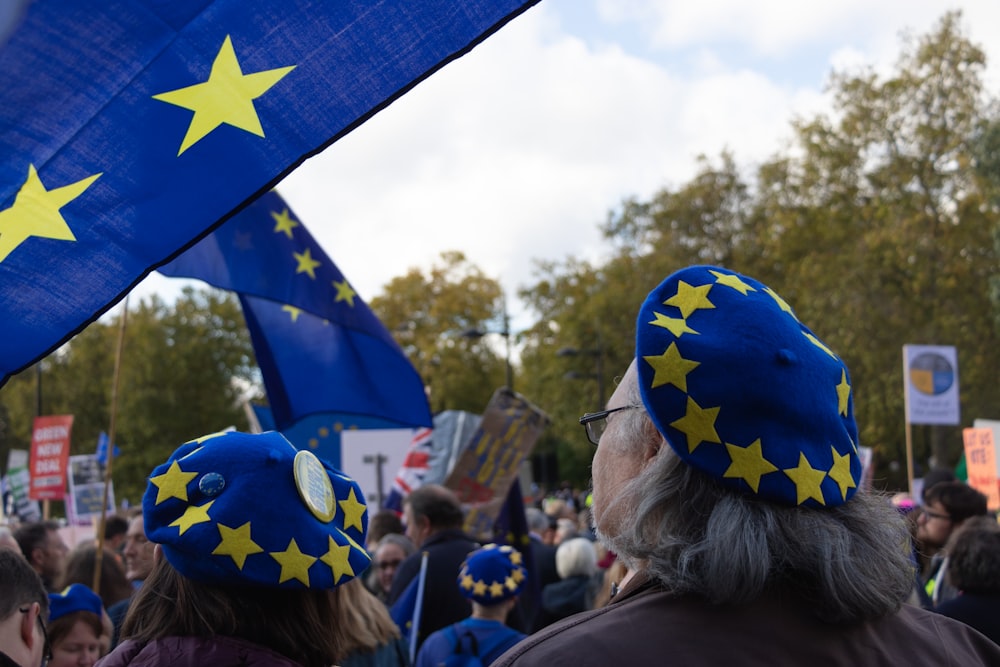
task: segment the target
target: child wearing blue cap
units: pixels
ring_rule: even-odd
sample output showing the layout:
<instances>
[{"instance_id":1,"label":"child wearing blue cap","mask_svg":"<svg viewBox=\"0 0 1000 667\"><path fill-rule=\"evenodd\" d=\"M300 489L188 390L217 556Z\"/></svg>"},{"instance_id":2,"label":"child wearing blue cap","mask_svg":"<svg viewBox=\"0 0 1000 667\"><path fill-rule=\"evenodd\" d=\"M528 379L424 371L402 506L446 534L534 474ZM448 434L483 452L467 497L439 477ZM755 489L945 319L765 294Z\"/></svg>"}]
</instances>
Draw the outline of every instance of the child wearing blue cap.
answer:
<instances>
[{"instance_id":1,"label":"child wearing blue cap","mask_svg":"<svg viewBox=\"0 0 1000 667\"><path fill-rule=\"evenodd\" d=\"M47 629L52 656L48 667L92 667L106 650L110 643L110 620L105 624L104 620L105 612L100 597L87 586L73 583L61 592L49 594L50 617Z\"/></svg>"},{"instance_id":2,"label":"child wearing blue cap","mask_svg":"<svg viewBox=\"0 0 1000 667\"><path fill-rule=\"evenodd\" d=\"M463 564L458 577L459 591L472 602L473 611L471 617L431 634L419 649L415 667L488 665L510 648L527 636L523 633L506 626L505 622L527 580L527 573L522 560L522 554L512 547L489 544L470 554Z\"/></svg>"},{"instance_id":3,"label":"child wearing blue cap","mask_svg":"<svg viewBox=\"0 0 1000 667\"><path fill-rule=\"evenodd\" d=\"M142 503L147 537L156 544L154 567L129 609L122 630L123 642L100 663L101 667L227 666L330 667L342 657L344 642L337 620L341 611L331 589L365 572L371 560L364 548L368 512L359 485L308 451L298 451L276 431L253 435L229 432L206 436L184 444L152 472Z\"/></svg>"}]
</instances>

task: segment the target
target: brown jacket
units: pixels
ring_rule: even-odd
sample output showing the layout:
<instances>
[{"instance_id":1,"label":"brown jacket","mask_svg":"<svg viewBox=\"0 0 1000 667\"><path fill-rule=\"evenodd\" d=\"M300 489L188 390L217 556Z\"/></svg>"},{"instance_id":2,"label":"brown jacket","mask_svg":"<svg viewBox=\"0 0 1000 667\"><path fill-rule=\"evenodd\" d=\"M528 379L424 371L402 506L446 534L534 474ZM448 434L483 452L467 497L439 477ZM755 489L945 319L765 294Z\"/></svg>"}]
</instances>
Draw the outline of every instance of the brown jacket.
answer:
<instances>
[{"instance_id":1,"label":"brown jacket","mask_svg":"<svg viewBox=\"0 0 1000 667\"><path fill-rule=\"evenodd\" d=\"M671 597L656 584L636 578L607 607L573 616L534 634L505 653L493 667L581 667L592 665L623 667L650 665L676 667L699 665L793 667L929 665L935 667L1000 666L1000 648L978 632L962 624L907 604L895 614L873 622L846 626L827 624L816 619L804 605L765 600L734 608L714 606L696 597Z\"/></svg>"}]
</instances>

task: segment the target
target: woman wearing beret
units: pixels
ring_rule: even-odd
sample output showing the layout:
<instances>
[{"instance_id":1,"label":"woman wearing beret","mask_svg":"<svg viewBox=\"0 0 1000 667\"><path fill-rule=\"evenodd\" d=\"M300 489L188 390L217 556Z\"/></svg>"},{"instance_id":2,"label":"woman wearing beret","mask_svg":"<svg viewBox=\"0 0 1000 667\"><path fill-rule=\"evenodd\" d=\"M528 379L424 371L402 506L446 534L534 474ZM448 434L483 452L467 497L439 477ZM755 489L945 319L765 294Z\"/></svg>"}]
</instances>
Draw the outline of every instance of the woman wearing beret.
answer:
<instances>
[{"instance_id":1,"label":"woman wearing beret","mask_svg":"<svg viewBox=\"0 0 1000 667\"><path fill-rule=\"evenodd\" d=\"M61 593L49 595L50 613L47 631L52 657L48 664L52 667L92 667L103 653L110 639L110 627L104 623L104 609L100 597L89 588L81 584L72 584Z\"/></svg>"},{"instance_id":2,"label":"woman wearing beret","mask_svg":"<svg viewBox=\"0 0 1000 667\"><path fill-rule=\"evenodd\" d=\"M363 547L368 515L359 485L306 451L298 451L278 433L246 434L230 432L206 436L181 446L165 463L153 471L142 503L147 537L157 544L154 568L130 607L122 629L122 643L98 665L102 667L141 667L210 665L214 667L330 667L342 657L346 641L336 620L344 612L330 590L364 572L371 560Z\"/></svg>"}]
</instances>

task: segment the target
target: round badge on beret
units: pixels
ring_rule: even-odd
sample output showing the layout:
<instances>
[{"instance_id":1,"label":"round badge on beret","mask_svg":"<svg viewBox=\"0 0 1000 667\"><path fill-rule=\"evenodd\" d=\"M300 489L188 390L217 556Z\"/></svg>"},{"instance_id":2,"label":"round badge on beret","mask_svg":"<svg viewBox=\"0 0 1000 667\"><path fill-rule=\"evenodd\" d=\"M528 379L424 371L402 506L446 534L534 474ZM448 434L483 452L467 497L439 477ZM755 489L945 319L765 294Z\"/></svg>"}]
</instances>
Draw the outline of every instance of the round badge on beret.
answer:
<instances>
[{"instance_id":1,"label":"round badge on beret","mask_svg":"<svg viewBox=\"0 0 1000 667\"><path fill-rule=\"evenodd\" d=\"M329 522L334 518L336 509L333 487L326 470L316 456L310 452L302 450L297 453L294 460L294 478L298 492L302 500L315 517L324 522Z\"/></svg>"},{"instance_id":2,"label":"round badge on beret","mask_svg":"<svg viewBox=\"0 0 1000 667\"><path fill-rule=\"evenodd\" d=\"M143 500L144 527L150 540L160 545L168 562L183 576L211 585L258 586L285 588L330 589L358 576L369 567L371 559L364 547L368 512L363 494L357 483L308 451L299 451L278 432L251 434L230 432L206 436L181 445L168 460L152 471Z\"/></svg>"},{"instance_id":3,"label":"round badge on beret","mask_svg":"<svg viewBox=\"0 0 1000 667\"><path fill-rule=\"evenodd\" d=\"M791 307L776 292L756 280L720 267L695 265L672 274L647 296L637 320L636 362L642 401L659 431L682 460L727 486L764 499L795 506L828 507L845 503L856 491L862 475L849 374L844 362L796 317Z\"/></svg>"}]
</instances>

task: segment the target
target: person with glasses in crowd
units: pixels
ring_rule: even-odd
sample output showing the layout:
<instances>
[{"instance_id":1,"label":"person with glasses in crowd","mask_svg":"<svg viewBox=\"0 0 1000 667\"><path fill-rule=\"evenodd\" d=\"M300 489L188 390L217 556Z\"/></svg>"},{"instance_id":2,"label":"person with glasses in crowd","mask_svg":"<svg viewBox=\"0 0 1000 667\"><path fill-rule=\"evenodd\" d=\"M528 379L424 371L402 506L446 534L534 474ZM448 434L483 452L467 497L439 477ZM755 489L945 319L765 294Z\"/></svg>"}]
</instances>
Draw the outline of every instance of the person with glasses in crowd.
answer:
<instances>
[{"instance_id":1,"label":"person with glasses in crowd","mask_svg":"<svg viewBox=\"0 0 1000 667\"><path fill-rule=\"evenodd\" d=\"M374 595L381 601L387 604L395 575L402 562L416 551L412 541L403 534L390 533L383 536L374 548L372 566L374 573L374 584L371 588Z\"/></svg>"},{"instance_id":2,"label":"person with glasses in crowd","mask_svg":"<svg viewBox=\"0 0 1000 667\"><path fill-rule=\"evenodd\" d=\"M51 657L44 621L49 611L49 603L47 594L39 576L20 553L10 549L0 549L0 667L28 667L45 666Z\"/></svg>"},{"instance_id":3,"label":"person with glasses in crowd","mask_svg":"<svg viewBox=\"0 0 1000 667\"><path fill-rule=\"evenodd\" d=\"M634 356L604 411L581 419L596 449L593 465L592 521L599 539L627 565L628 573L608 606L566 618L525 639L502 656L493 667L555 667L585 665L766 665L773 667L808 665L1000 665L1000 647L965 625L904 602L911 590L913 578L906 524L887 498L862 487L862 467L850 374L842 359L798 319L790 304L763 283L719 266L691 266L669 276L649 294L639 311Z\"/></svg>"},{"instance_id":4,"label":"person with glasses in crowd","mask_svg":"<svg viewBox=\"0 0 1000 667\"><path fill-rule=\"evenodd\" d=\"M988 515L987 497L962 481L939 482L928 489L924 497L924 503L917 517L916 536L918 547L930 560L921 581L932 608L957 596L959 591L949 583L947 576L948 558L946 546L954 533L970 518Z\"/></svg>"}]
</instances>

